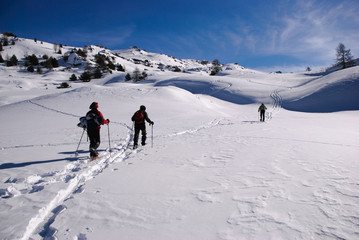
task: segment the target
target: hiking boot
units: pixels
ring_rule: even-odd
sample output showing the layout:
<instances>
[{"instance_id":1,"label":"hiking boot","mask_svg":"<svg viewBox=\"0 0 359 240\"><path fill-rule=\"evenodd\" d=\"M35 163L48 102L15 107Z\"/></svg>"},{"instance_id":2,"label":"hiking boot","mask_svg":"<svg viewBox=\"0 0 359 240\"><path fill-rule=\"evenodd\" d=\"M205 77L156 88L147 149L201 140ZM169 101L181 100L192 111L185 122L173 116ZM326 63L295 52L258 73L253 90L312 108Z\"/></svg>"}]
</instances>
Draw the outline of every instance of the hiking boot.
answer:
<instances>
[{"instance_id":1,"label":"hiking boot","mask_svg":"<svg viewBox=\"0 0 359 240\"><path fill-rule=\"evenodd\" d=\"M90 148L90 155L91 157L95 157L98 156L98 152L93 148Z\"/></svg>"}]
</instances>

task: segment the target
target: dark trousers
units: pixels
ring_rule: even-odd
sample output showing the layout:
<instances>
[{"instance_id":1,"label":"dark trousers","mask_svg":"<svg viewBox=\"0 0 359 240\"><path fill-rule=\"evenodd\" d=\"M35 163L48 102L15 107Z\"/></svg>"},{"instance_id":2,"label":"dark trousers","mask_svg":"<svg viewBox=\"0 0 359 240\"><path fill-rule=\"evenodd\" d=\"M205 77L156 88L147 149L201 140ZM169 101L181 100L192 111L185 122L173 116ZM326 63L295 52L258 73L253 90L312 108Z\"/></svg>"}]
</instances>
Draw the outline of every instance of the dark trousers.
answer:
<instances>
[{"instance_id":1,"label":"dark trousers","mask_svg":"<svg viewBox=\"0 0 359 240\"><path fill-rule=\"evenodd\" d=\"M142 133L142 139L141 144L144 145L146 141L146 129L145 124L138 124L140 125L135 124L135 130L134 141L134 145L138 145L138 141L140 130Z\"/></svg>"},{"instance_id":2,"label":"dark trousers","mask_svg":"<svg viewBox=\"0 0 359 240\"><path fill-rule=\"evenodd\" d=\"M262 110L260 112L260 121L265 121L265 112L266 111Z\"/></svg>"},{"instance_id":3,"label":"dark trousers","mask_svg":"<svg viewBox=\"0 0 359 240\"><path fill-rule=\"evenodd\" d=\"M90 155L93 156L97 156L98 154L96 150L100 145L100 130L98 129L88 129L87 131L89 139L90 139L90 145L89 147L90 151Z\"/></svg>"}]
</instances>

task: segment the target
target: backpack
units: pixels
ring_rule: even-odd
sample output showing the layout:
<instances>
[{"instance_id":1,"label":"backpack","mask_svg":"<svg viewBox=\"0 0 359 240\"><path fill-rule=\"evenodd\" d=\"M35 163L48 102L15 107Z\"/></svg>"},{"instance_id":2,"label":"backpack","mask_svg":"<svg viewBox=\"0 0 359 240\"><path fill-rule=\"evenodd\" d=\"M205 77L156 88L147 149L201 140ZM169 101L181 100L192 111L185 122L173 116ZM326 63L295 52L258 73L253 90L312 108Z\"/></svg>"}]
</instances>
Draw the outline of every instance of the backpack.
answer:
<instances>
[{"instance_id":1,"label":"backpack","mask_svg":"<svg viewBox=\"0 0 359 240\"><path fill-rule=\"evenodd\" d=\"M137 111L134 116L133 119L137 124L142 123L144 120L144 116L142 112L143 111Z\"/></svg>"},{"instance_id":2,"label":"backpack","mask_svg":"<svg viewBox=\"0 0 359 240\"><path fill-rule=\"evenodd\" d=\"M87 128L87 121L85 116L81 117L79 119L80 122L77 124L77 126L82 128L85 129Z\"/></svg>"}]
</instances>

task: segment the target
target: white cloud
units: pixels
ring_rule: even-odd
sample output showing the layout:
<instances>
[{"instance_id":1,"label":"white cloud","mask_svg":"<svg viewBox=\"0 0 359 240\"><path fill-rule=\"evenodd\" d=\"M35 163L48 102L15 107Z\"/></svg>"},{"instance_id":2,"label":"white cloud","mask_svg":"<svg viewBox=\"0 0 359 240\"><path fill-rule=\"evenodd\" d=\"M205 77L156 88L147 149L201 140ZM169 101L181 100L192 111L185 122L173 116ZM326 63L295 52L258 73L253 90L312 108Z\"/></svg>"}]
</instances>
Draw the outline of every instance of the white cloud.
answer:
<instances>
[{"instance_id":1,"label":"white cloud","mask_svg":"<svg viewBox=\"0 0 359 240\"><path fill-rule=\"evenodd\" d=\"M226 32L226 36L236 36L236 38L229 38L232 44L236 46L240 43L242 47L247 49L257 54L270 55L285 55L301 59L308 59L312 62L317 63L323 62L325 64L332 61L335 57L334 53L337 45L342 41L348 48L352 49L352 53L359 51L357 45L359 34L358 30L359 28L359 3L348 0L341 1L337 3L325 4L319 1L304 1L298 0L294 5L292 0L285 6L281 8L281 12L266 15L268 23L264 26L253 25L247 22L246 25L246 30L243 30L243 22L239 23L232 33ZM262 30L258 31L258 27ZM242 39L239 43L238 39Z\"/></svg>"}]
</instances>

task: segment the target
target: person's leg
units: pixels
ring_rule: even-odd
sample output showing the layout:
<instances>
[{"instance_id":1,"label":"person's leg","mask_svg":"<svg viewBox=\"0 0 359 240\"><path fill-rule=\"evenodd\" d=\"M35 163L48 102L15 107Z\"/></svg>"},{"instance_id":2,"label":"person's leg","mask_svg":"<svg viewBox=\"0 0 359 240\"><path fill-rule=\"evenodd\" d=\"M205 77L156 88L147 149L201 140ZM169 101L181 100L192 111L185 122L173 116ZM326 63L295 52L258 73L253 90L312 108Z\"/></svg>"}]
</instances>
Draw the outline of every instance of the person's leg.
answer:
<instances>
[{"instance_id":1,"label":"person's leg","mask_svg":"<svg viewBox=\"0 0 359 240\"><path fill-rule=\"evenodd\" d=\"M99 138L99 131L89 130L88 131L88 136L90 140L90 147L89 145L90 155L92 157L97 156L98 154L96 150L99 146L100 145Z\"/></svg>"},{"instance_id":2,"label":"person's leg","mask_svg":"<svg viewBox=\"0 0 359 240\"><path fill-rule=\"evenodd\" d=\"M140 130L142 130L142 135L141 144L144 145L146 144L146 134L147 136L146 128L144 127Z\"/></svg>"},{"instance_id":3,"label":"person's leg","mask_svg":"<svg viewBox=\"0 0 359 240\"><path fill-rule=\"evenodd\" d=\"M135 126L134 142L134 146L137 146L138 144L138 140L140 129L139 127Z\"/></svg>"}]
</instances>

